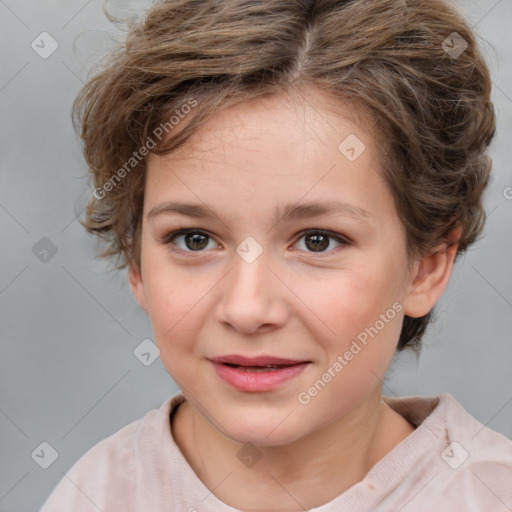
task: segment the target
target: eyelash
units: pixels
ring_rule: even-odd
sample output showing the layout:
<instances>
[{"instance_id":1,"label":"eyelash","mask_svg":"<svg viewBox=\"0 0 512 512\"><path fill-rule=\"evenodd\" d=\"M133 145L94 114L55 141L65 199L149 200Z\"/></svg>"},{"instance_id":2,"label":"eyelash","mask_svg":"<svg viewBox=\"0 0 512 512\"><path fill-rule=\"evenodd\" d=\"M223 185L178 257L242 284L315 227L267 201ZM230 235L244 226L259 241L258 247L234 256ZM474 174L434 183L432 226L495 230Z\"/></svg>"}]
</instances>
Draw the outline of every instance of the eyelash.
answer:
<instances>
[{"instance_id":1,"label":"eyelash","mask_svg":"<svg viewBox=\"0 0 512 512\"><path fill-rule=\"evenodd\" d=\"M319 235L326 236L331 239L332 239L341 244L341 246L334 249L316 253L311 251L307 251L311 254L321 257L325 257L339 249L341 249L346 246L350 245L353 242L347 237L334 232L317 229L308 229L299 233L299 236L296 243L302 238L309 235ZM178 236L192 233L197 234L204 235L211 239L215 239L206 232L195 228L188 228L186 229L182 229L171 232L162 239L162 243L165 245L173 244L173 242ZM186 251L178 248L176 251L194 257L195 253L199 254L206 251L203 250L195 251Z\"/></svg>"}]
</instances>

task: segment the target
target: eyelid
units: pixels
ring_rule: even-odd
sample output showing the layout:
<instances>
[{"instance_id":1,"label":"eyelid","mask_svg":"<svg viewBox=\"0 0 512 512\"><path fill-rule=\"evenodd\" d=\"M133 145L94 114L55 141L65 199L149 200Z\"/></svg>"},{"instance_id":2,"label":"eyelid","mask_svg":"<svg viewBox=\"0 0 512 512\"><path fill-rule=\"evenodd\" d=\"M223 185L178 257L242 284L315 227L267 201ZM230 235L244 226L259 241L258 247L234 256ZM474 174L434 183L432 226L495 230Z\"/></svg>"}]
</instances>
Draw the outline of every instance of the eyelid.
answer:
<instances>
[{"instance_id":1,"label":"eyelid","mask_svg":"<svg viewBox=\"0 0 512 512\"><path fill-rule=\"evenodd\" d=\"M303 230L296 235L301 238L306 235L311 234L321 234L334 239L340 243L350 244L354 241L347 236L341 233L334 231L326 229L316 228L310 228Z\"/></svg>"},{"instance_id":2,"label":"eyelid","mask_svg":"<svg viewBox=\"0 0 512 512\"><path fill-rule=\"evenodd\" d=\"M325 229L317 228L309 228L301 231L294 236L295 240L294 245L304 236L317 234L318 235L323 235L336 241L341 246L330 250L316 253L311 251L301 251L320 257L328 256L331 254L344 247L352 244L354 242L349 237L340 233ZM198 233L206 236L216 241L215 236L211 234L206 230L199 228L183 228L170 232L159 240L163 245L170 245L176 237L192 233ZM174 252L184 253L188 255L199 255L205 252L204 250L198 251L187 251L177 248Z\"/></svg>"},{"instance_id":3,"label":"eyelid","mask_svg":"<svg viewBox=\"0 0 512 512\"><path fill-rule=\"evenodd\" d=\"M169 244L177 237L181 235L185 235L191 233L197 233L205 235L214 240L215 240L215 236L211 234L207 231L203 229L195 228L182 228L168 233L158 240L163 244ZM201 250L197 252L202 252ZM189 251L192 252L194 251Z\"/></svg>"}]
</instances>

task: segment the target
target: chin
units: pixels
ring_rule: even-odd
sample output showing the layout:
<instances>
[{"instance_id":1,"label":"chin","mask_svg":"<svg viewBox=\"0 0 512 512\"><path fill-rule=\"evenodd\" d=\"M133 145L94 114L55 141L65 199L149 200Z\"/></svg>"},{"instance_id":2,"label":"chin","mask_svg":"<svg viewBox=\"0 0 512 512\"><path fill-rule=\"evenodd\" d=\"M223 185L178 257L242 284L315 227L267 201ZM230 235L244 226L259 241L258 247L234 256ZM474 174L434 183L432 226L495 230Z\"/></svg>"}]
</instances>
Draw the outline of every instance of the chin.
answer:
<instances>
[{"instance_id":1,"label":"chin","mask_svg":"<svg viewBox=\"0 0 512 512\"><path fill-rule=\"evenodd\" d=\"M245 414L243 422L236 418L231 422L224 423L229 431L229 438L234 441L243 444L249 443L258 446L265 447L282 446L287 445L301 438L305 433L286 418L286 414L280 415L279 419L267 418L262 418L262 414L253 416Z\"/></svg>"}]
</instances>

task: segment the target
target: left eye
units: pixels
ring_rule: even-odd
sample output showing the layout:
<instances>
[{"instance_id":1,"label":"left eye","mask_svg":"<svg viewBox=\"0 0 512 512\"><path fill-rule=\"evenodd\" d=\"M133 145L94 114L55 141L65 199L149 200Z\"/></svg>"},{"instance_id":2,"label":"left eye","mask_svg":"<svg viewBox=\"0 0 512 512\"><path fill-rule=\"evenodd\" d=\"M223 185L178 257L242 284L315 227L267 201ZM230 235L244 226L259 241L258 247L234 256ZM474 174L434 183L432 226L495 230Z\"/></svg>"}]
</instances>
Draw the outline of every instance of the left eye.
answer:
<instances>
[{"instance_id":1,"label":"left eye","mask_svg":"<svg viewBox=\"0 0 512 512\"><path fill-rule=\"evenodd\" d=\"M164 239L162 243L176 245L181 252L205 252L201 250L207 247L209 239L216 245L211 236L205 232L195 229L183 229L169 233ZM350 244L350 240L346 237L340 234L323 230L312 229L301 232L299 240L305 238L305 245L312 253L322 253L331 246L330 239L334 240L341 246L346 246ZM180 247L173 241L182 236L186 247Z\"/></svg>"},{"instance_id":2,"label":"left eye","mask_svg":"<svg viewBox=\"0 0 512 512\"><path fill-rule=\"evenodd\" d=\"M307 230L301 233L300 239L304 238L306 247L311 248L313 253L323 253L331 244L329 240L332 239L342 247L350 244L350 240L346 237L340 234L332 232L312 229L313 230ZM334 251L326 251L330 253Z\"/></svg>"}]
</instances>

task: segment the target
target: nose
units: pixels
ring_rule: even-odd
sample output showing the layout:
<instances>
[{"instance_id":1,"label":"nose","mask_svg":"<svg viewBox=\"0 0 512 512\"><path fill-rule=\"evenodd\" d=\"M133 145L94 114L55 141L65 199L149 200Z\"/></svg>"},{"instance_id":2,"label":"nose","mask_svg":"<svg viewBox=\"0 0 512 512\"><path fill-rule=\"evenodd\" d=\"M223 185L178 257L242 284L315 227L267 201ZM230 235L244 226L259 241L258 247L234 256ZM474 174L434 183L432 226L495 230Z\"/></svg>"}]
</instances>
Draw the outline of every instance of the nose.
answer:
<instances>
[{"instance_id":1,"label":"nose","mask_svg":"<svg viewBox=\"0 0 512 512\"><path fill-rule=\"evenodd\" d=\"M291 293L276 272L269 267L269 259L264 251L256 260L249 263L235 253L233 267L223 281L222 297L217 308L217 319L228 328L234 329L239 332L249 334L271 330L283 325L287 320L289 312L289 304L286 298Z\"/></svg>"}]
</instances>

